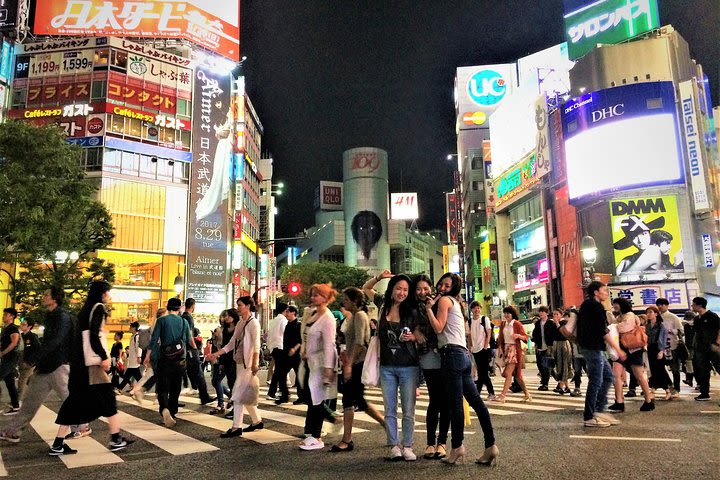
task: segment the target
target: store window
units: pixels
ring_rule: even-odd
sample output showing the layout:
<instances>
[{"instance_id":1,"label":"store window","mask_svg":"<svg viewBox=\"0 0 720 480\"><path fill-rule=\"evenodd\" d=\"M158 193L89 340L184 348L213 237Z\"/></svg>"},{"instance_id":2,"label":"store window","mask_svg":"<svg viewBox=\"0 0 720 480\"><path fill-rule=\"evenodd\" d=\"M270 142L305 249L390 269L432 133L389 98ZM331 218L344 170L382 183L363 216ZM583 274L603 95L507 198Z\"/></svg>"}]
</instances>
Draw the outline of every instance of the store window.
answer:
<instances>
[{"instance_id":1,"label":"store window","mask_svg":"<svg viewBox=\"0 0 720 480\"><path fill-rule=\"evenodd\" d=\"M99 81L97 80L92 82L91 89L91 100L96 100L105 99L107 96L107 81Z\"/></svg>"},{"instance_id":2,"label":"store window","mask_svg":"<svg viewBox=\"0 0 720 480\"><path fill-rule=\"evenodd\" d=\"M127 118L125 122L125 130L124 132L125 136L128 136L136 138L140 138L142 131L142 121L139 119L135 119Z\"/></svg>"},{"instance_id":3,"label":"store window","mask_svg":"<svg viewBox=\"0 0 720 480\"><path fill-rule=\"evenodd\" d=\"M124 72L127 70L128 55L127 52L120 50L112 49L111 56L110 69L115 71Z\"/></svg>"},{"instance_id":4,"label":"store window","mask_svg":"<svg viewBox=\"0 0 720 480\"><path fill-rule=\"evenodd\" d=\"M124 152L119 152L122 158L121 171L122 174L137 176L139 171L139 166L138 155L130 152L126 152L122 151Z\"/></svg>"},{"instance_id":5,"label":"store window","mask_svg":"<svg viewBox=\"0 0 720 480\"><path fill-rule=\"evenodd\" d=\"M26 106L26 96L27 92L26 88L20 88L16 87L13 89L12 100L12 108L22 108Z\"/></svg>"},{"instance_id":6,"label":"store window","mask_svg":"<svg viewBox=\"0 0 720 480\"><path fill-rule=\"evenodd\" d=\"M103 165L102 167L103 171L118 173L122 172L121 171L121 162L122 152L115 150L108 149L104 151L103 160Z\"/></svg>"},{"instance_id":7,"label":"store window","mask_svg":"<svg viewBox=\"0 0 720 480\"><path fill-rule=\"evenodd\" d=\"M85 148L83 150L84 168L88 171L101 171L103 162L102 153L102 148Z\"/></svg>"},{"instance_id":8,"label":"store window","mask_svg":"<svg viewBox=\"0 0 720 480\"><path fill-rule=\"evenodd\" d=\"M177 115L189 117L191 114L191 103L189 100L181 99L177 99L176 111ZM187 120L189 123L189 118Z\"/></svg>"},{"instance_id":9,"label":"store window","mask_svg":"<svg viewBox=\"0 0 720 480\"><path fill-rule=\"evenodd\" d=\"M117 115L110 115L109 129L111 132L120 134L120 135L124 134L124 126L125 118L121 116Z\"/></svg>"},{"instance_id":10,"label":"store window","mask_svg":"<svg viewBox=\"0 0 720 480\"><path fill-rule=\"evenodd\" d=\"M165 181L172 182L173 177L174 163L172 160L169 161L166 159L159 158L157 162L157 179ZM172 161L173 165L169 165Z\"/></svg>"},{"instance_id":11,"label":"store window","mask_svg":"<svg viewBox=\"0 0 720 480\"><path fill-rule=\"evenodd\" d=\"M108 47L103 49L99 49L95 50L93 65L94 65L93 69L97 71L98 70L107 70L109 62L109 51Z\"/></svg>"},{"instance_id":12,"label":"store window","mask_svg":"<svg viewBox=\"0 0 720 480\"><path fill-rule=\"evenodd\" d=\"M144 155L140 155L140 162L139 175L142 177L156 179L156 174L157 164L163 160L156 157L151 157Z\"/></svg>"},{"instance_id":13,"label":"store window","mask_svg":"<svg viewBox=\"0 0 720 480\"><path fill-rule=\"evenodd\" d=\"M122 252L106 250L101 250L98 254L99 257L104 259L115 265L115 280L114 285L119 286L148 287L161 287L161 275L162 255L158 254L149 254L132 252Z\"/></svg>"},{"instance_id":14,"label":"store window","mask_svg":"<svg viewBox=\"0 0 720 480\"><path fill-rule=\"evenodd\" d=\"M189 163L181 162L176 161L174 165L174 181L182 183L188 183L189 179L190 165Z\"/></svg>"}]
</instances>

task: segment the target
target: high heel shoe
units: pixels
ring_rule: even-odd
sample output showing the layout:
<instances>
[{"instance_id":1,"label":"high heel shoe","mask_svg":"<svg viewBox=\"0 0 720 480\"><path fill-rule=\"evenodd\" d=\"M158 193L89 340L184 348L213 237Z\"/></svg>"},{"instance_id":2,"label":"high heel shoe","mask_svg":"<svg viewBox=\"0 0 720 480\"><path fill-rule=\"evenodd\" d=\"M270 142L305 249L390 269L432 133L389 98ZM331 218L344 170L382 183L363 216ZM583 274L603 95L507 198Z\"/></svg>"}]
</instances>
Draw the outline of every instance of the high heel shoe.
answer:
<instances>
[{"instance_id":1,"label":"high heel shoe","mask_svg":"<svg viewBox=\"0 0 720 480\"><path fill-rule=\"evenodd\" d=\"M442 459L442 462L448 464L455 464L459 461L464 464L465 447L462 445L457 448L451 449L446 458Z\"/></svg>"},{"instance_id":2,"label":"high heel shoe","mask_svg":"<svg viewBox=\"0 0 720 480\"><path fill-rule=\"evenodd\" d=\"M499 450L497 446L495 445L485 449L484 453L475 463L486 466L496 466L498 463Z\"/></svg>"}]
</instances>

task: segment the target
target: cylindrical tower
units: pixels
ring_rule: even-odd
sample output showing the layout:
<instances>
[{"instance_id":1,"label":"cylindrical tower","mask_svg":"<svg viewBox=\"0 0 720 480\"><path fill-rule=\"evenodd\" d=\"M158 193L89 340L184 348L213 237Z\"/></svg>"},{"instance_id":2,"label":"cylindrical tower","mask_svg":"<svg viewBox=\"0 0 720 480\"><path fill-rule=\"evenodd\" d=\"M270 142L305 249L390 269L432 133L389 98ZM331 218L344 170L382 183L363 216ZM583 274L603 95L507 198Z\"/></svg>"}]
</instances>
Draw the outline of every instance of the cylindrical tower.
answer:
<instances>
[{"instance_id":1,"label":"cylindrical tower","mask_svg":"<svg viewBox=\"0 0 720 480\"><path fill-rule=\"evenodd\" d=\"M387 152L381 149L370 147L348 149L343 155L344 207L346 228L345 261L347 265L366 268L372 273L377 273L390 266L390 252L387 229L388 211L388 173Z\"/></svg>"}]
</instances>

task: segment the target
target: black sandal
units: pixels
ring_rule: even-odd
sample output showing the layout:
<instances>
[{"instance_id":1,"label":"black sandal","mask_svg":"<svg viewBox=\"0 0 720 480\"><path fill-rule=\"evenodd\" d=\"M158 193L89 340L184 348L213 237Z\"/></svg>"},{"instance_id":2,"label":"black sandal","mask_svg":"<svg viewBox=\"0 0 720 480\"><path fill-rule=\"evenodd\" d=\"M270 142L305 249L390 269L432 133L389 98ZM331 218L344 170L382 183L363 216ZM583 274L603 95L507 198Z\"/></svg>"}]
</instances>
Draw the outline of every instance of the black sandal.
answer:
<instances>
[{"instance_id":1,"label":"black sandal","mask_svg":"<svg viewBox=\"0 0 720 480\"><path fill-rule=\"evenodd\" d=\"M342 448L338 445L333 445L330 450L330 452L346 452L353 451L354 449L354 445L353 441L347 442L342 442L341 440L341 443L346 443L346 447Z\"/></svg>"}]
</instances>

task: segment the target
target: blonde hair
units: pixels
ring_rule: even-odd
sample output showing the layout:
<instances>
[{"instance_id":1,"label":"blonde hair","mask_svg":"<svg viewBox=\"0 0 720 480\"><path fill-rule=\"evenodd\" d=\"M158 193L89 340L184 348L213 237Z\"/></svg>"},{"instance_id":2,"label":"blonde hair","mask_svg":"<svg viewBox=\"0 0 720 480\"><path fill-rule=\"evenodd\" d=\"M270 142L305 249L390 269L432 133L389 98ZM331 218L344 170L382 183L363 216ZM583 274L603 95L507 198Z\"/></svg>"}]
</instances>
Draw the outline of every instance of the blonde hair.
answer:
<instances>
[{"instance_id":1,"label":"blonde hair","mask_svg":"<svg viewBox=\"0 0 720 480\"><path fill-rule=\"evenodd\" d=\"M316 292L324 298L325 298L328 305L334 301L337 294L337 291L333 289L331 283L320 283L316 284L313 284L310 289L311 296L314 290Z\"/></svg>"}]
</instances>

